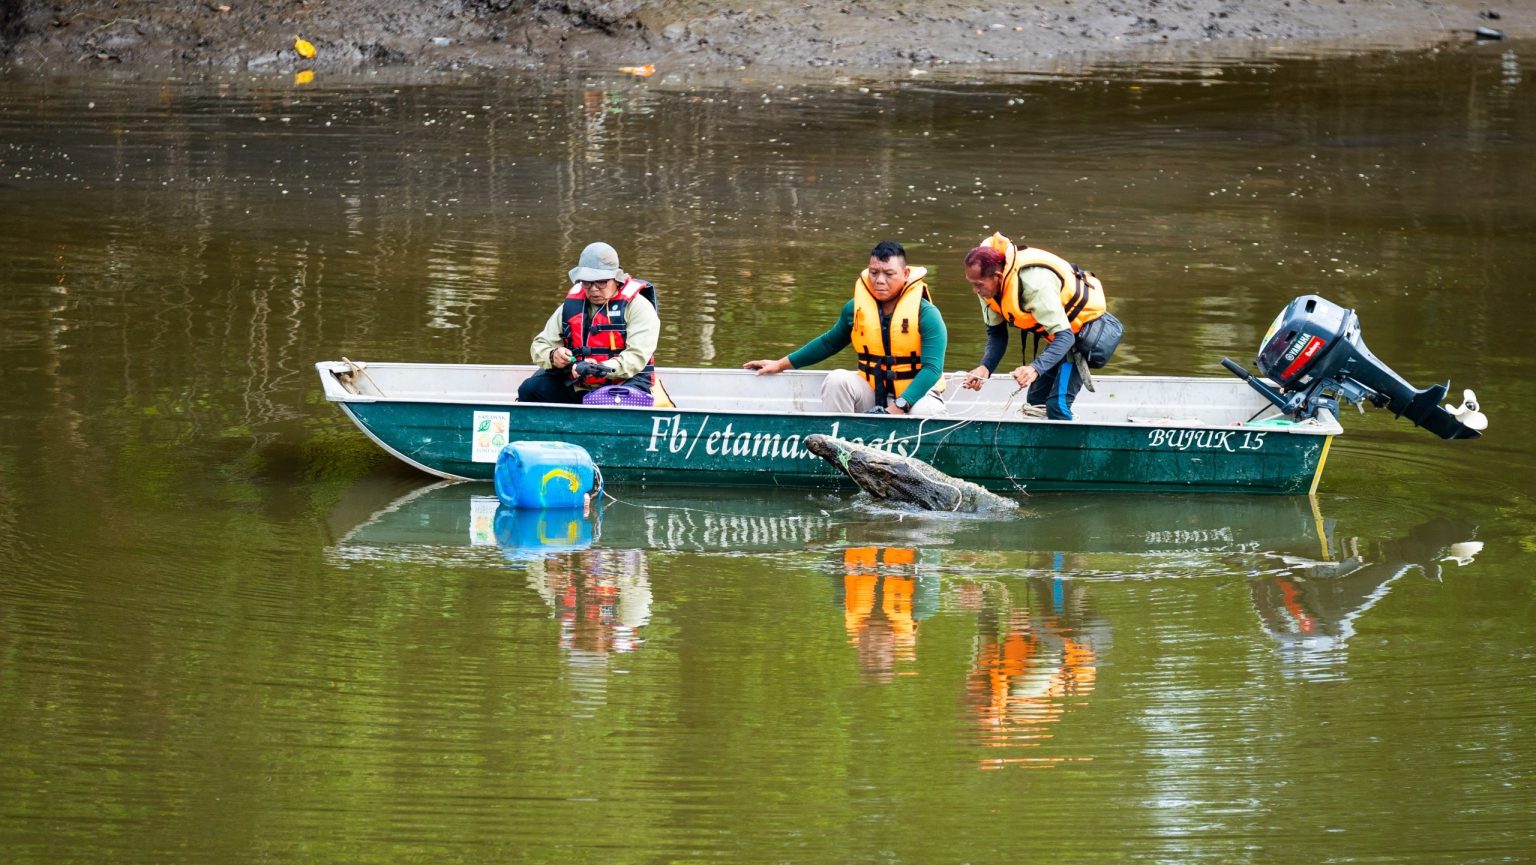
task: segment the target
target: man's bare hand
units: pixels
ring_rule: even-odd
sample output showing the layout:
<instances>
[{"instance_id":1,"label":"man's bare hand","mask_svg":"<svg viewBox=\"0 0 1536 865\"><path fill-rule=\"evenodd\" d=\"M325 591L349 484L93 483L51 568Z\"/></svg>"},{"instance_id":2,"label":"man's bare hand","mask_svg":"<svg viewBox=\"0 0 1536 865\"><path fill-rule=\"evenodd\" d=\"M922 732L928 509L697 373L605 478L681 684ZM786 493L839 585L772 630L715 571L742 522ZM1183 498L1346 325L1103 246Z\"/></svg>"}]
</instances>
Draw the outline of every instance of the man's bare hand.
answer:
<instances>
[{"instance_id":1,"label":"man's bare hand","mask_svg":"<svg viewBox=\"0 0 1536 865\"><path fill-rule=\"evenodd\" d=\"M790 368L790 364L786 357L776 360L752 360L743 364L743 369L754 370L757 375L776 374Z\"/></svg>"},{"instance_id":2,"label":"man's bare hand","mask_svg":"<svg viewBox=\"0 0 1536 865\"><path fill-rule=\"evenodd\" d=\"M990 377L990 371L983 365L967 372L964 380L962 384L963 388L979 391Z\"/></svg>"},{"instance_id":3,"label":"man's bare hand","mask_svg":"<svg viewBox=\"0 0 1536 865\"><path fill-rule=\"evenodd\" d=\"M1038 373L1032 365L1025 365L1016 369L1012 372L1012 376L1018 385L1022 388L1028 388L1038 377Z\"/></svg>"}]
</instances>

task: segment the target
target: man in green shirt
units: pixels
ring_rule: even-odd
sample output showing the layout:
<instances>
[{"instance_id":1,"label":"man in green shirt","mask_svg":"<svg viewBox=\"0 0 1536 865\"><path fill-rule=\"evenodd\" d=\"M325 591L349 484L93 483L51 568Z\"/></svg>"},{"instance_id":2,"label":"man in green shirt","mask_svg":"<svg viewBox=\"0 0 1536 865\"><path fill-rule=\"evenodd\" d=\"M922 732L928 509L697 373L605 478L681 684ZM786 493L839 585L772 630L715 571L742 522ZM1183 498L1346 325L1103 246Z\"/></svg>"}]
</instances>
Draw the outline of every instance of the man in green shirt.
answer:
<instances>
[{"instance_id":1,"label":"man in green shirt","mask_svg":"<svg viewBox=\"0 0 1536 865\"><path fill-rule=\"evenodd\" d=\"M821 396L826 411L840 413L878 412L930 416L943 413L943 368L948 333L938 308L927 298L926 269L907 266L905 248L893 241L882 241L871 252L868 268L855 280L854 297L843 306L837 321L829 330L779 360L752 360L742 366L763 375L801 368L826 360L852 344L858 354L858 371L833 370L824 379Z\"/></svg>"}]
</instances>

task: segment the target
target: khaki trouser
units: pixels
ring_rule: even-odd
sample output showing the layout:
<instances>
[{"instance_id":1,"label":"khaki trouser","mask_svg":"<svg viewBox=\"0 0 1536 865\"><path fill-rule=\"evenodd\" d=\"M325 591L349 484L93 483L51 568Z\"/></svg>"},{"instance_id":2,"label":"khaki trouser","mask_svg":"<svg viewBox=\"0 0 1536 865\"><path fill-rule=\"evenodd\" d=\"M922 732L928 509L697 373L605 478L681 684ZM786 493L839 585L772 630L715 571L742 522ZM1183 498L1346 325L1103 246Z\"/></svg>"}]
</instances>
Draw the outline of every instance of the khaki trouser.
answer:
<instances>
[{"instance_id":1,"label":"khaki trouser","mask_svg":"<svg viewBox=\"0 0 1536 865\"><path fill-rule=\"evenodd\" d=\"M830 372L824 380L821 391L821 399L826 410L835 413L861 413L875 406L875 395L873 390L856 371L839 369ZM945 406L942 400L931 391L907 410L910 415L918 417L929 417L945 414Z\"/></svg>"}]
</instances>

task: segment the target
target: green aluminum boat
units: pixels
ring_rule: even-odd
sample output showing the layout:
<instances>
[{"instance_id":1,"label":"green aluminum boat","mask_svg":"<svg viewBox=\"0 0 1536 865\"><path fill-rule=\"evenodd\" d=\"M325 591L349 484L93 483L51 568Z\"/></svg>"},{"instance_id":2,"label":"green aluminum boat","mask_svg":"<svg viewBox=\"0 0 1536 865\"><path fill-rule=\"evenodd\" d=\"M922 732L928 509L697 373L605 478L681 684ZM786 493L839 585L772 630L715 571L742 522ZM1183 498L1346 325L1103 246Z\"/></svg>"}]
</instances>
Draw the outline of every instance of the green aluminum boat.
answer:
<instances>
[{"instance_id":1,"label":"green aluminum boat","mask_svg":"<svg viewBox=\"0 0 1536 865\"><path fill-rule=\"evenodd\" d=\"M1073 421L1052 421L1029 414L1011 376L993 376L978 392L959 388L959 373L950 377L944 416L841 415L823 412L819 395L825 372L798 370L764 377L741 369L670 368L658 370L670 402L663 407L516 403L517 386L535 370L533 366L331 362L316 364L326 394L373 440L403 461L446 479L490 480L502 446L513 440L558 440L585 448L608 481L625 484L851 487L849 478L805 448L805 436L824 434L922 460L942 472L1002 493L1030 490L1313 494L1319 485L1332 437L1341 433L1336 410L1345 403L1383 407L1446 440L1477 439L1489 424L1470 388L1459 406L1442 405L1450 382L1416 389L1369 352L1356 313L1311 294L1292 300L1268 328L1254 362L1260 376L1225 357L1220 361L1233 377L1100 376L1077 397Z\"/></svg>"},{"instance_id":2,"label":"green aluminum boat","mask_svg":"<svg viewBox=\"0 0 1536 865\"><path fill-rule=\"evenodd\" d=\"M943 472L1003 493L1050 490L1310 494L1319 483L1332 437L1343 432L1334 414L1325 408L1302 421L1292 421L1258 390L1236 377L1094 376L1095 390L1080 393L1070 423L1025 415L1022 395L1009 376L994 376L979 392L961 389L957 378L949 382L946 416L837 415L820 410L821 371L792 371L769 377L738 369L662 368L658 372L673 405L648 407L516 403L517 385L536 370L533 366L358 362L343 360L317 363L325 394L387 452L424 471L447 479L490 480L502 445L514 440L555 440L586 448L609 484L853 487L849 479L803 447L804 436L821 432L922 459Z\"/></svg>"}]
</instances>

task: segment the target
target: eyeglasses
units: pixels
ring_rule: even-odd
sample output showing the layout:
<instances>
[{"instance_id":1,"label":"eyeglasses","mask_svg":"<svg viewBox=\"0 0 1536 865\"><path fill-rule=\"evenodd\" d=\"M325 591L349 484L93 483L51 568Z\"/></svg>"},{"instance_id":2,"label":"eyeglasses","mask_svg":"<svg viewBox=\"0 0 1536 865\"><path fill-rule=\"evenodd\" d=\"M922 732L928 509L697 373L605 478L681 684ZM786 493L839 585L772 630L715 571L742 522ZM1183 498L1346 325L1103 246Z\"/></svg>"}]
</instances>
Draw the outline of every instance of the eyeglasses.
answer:
<instances>
[{"instance_id":1,"label":"eyeglasses","mask_svg":"<svg viewBox=\"0 0 1536 865\"><path fill-rule=\"evenodd\" d=\"M580 281L581 288L588 290L594 288L605 287L617 281L613 279L605 279L607 280L585 281Z\"/></svg>"}]
</instances>

